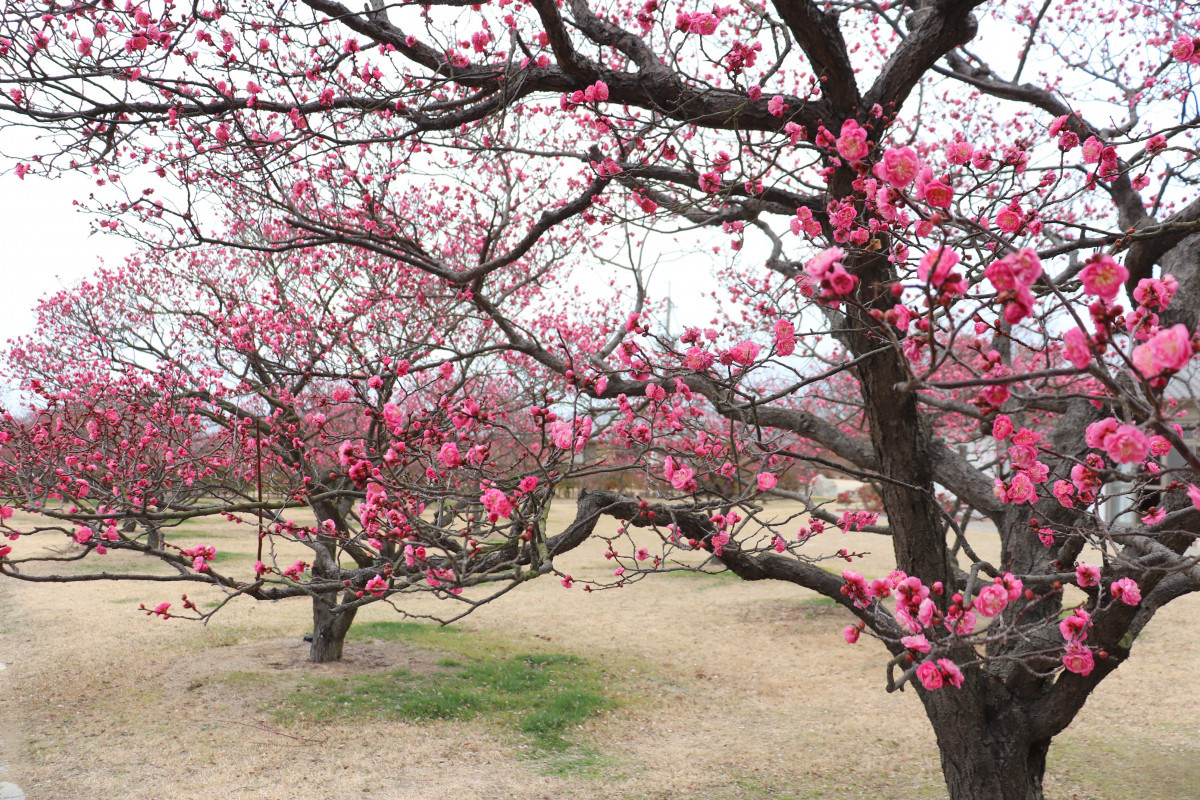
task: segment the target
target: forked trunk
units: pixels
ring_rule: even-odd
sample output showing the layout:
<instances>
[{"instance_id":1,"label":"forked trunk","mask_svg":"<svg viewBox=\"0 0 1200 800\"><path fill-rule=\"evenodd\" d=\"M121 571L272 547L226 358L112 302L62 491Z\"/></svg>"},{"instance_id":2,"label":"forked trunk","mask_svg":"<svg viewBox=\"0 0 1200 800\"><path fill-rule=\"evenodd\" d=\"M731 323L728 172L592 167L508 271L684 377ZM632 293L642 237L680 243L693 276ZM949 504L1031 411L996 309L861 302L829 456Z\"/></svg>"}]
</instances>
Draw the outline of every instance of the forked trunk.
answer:
<instances>
[{"instance_id":1,"label":"forked trunk","mask_svg":"<svg viewBox=\"0 0 1200 800\"><path fill-rule=\"evenodd\" d=\"M352 609L335 615L331 610L337 603L337 594L313 597L313 632L309 660L313 663L326 663L341 660L345 638L352 623L357 609Z\"/></svg>"}]
</instances>

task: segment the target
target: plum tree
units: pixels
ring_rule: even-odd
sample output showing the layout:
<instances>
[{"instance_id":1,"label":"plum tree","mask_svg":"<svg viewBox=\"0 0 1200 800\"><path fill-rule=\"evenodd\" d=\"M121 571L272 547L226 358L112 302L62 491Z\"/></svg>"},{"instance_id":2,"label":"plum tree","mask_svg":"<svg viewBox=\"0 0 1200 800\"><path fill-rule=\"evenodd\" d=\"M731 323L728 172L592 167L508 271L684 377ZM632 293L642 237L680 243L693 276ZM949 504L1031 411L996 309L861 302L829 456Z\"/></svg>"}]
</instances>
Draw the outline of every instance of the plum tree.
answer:
<instances>
[{"instance_id":1,"label":"plum tree","mask_svg":"<svg viewBox=\"0 0 1200 800\"><path fill-rule=\"evenodd\" d=\"M1199 462L1176 415L1196 407L1186 380L1200 305L1200 200L1194 196L1196 13L1183 2L1104 8L1051 0L1039 5L923 0L903 4L785 1L706 7L673 2L511 0L373 4L361 12L329 0L184 7L130 3L10 5L0 21L0 118L13 135L6 149L21 177L78 169L96 175L99 225L145 239L147 257L46 303L37 337L13 348L11 370L37 402L5 419L5 494L51 523L11 534L67 533L93 554L119 546L173 561L182 580L219 584L235 595L313 597L319 659L335 657L354 609L423 589L467 610L535 575L555 573L567 589L598 588L558 571L553 558L594 534L608 537L618 585L702 552L745 579L784 580L834 598L858 617L846 640L872 635L889 651L888 688L916 687L937 737L951 797L1040 798L1047 749L1163 605L1200 587L1192 545L1200 528ZM182 551L118 530L121 518L160 526L193 514L256 514L272 515L264 531L311 547L311 563L262 563L253 577L219 575L202 545ZM821 534L830 527L868 529L890 539L896 570L880 577L826 570L825 560L855 558ZM884 512L832 511L807 494L799 474L837 470L875 485ZM545 507L563 481L607 474L636 475L638 492L581 492L575 523L553 537L545 529ZM682 248L696 295L666 297L649 263ZM969 528L983 517L998 531L1000 559L981 559ZM0 550L0 574L50 580L17 552ZM804 520L782 517L760 501L775 495L804 502ZM315 526L283 521L289 505L310 506ZM682 334L665 319L686 305Z\"/></svg>"}]
</instances>

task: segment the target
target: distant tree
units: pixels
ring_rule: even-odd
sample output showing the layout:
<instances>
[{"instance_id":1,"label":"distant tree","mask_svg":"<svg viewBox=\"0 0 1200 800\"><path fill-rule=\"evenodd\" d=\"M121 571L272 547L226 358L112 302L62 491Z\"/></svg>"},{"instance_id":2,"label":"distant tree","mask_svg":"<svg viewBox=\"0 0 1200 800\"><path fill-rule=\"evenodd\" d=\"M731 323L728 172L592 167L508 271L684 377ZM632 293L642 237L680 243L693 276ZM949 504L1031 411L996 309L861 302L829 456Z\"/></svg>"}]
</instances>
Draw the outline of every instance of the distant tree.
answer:
<instances>
[{"instance_id":1,"label":"distant tree","mask_svg":"<svg viewBox=\"0 0 1200 800\"><path fill-rule=\"evenodd\" d=\"M3 491L98 552L110 518L168 523L189 513L254 513L303 502L317 513L317 529L271 528L314 548L311 569L265 567L256 578L218 578L202 552L153 554L180 560L180 576L260 597L312 595L325 659L355 607L423 586L472 606L535 574L556 572L553 558L593 534L601 515L623 521L609 543L618 584L702 550L744 579L781 579L834 598L859 618L845 636L873 635L889 650L888 687L916 686L937 736L952 798L1040 798L1047 749L1163 605L1200 587L1192 545L1200 528L1199 462L1173 423L1178 407L1163 392L1193 357L1200 290L1193 66L1200 63L1195 10L1177 1L1106 8L1051 0L1039 6L925 0L897 5L788 0L708 9L679 3L491 2L374 3L362 12L325 0L285 4L5 6L0 24L0 119L40 135L5 139L19 175L87 170L112 193L96 200L103 226L141 237L161 253L159 265L116 273L47 304L38 338L13 350L13 371L37 399L35 424L9 422ZM648 279L653 253L688 246L696 293L715 286L713 322L673 332L661 288ZM568 531L549 537L541 521L554 484L570 474L635 471L657 497L586 491ZM877 486L885 515L829 513L797 489L799 467L839 471ZM833 522L889 536L897 569L885 577L826 571L822 558L854 558L820 533ZM286 501L260 504L248 488L260 449ZM999 563L979 558L966 528L981 515L999 531ZM816 522L776 518L758 502L773 495L805 501ZM42 580L34 564L0 549L0 574ZM576 453L597 435L615 457L585 463ZM622 538L634 526L657 533L655 549ZM1064 608L1064 584L1083 589L1083 603ZM119 533L104 546L150 547Z\"/></svg>"}]
</instances>

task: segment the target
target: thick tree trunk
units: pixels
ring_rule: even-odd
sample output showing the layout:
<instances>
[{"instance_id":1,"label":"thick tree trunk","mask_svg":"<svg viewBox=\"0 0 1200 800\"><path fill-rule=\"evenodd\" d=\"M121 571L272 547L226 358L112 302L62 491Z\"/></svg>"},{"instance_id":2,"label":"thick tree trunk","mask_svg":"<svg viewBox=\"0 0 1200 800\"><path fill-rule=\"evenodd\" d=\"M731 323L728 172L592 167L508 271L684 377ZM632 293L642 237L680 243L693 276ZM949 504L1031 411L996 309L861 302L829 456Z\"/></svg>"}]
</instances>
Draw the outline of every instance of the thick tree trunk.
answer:
<instances>
[{"instance_id":1,"label":"thick tree trunk","mask_svg":"<svg viewBox=\"0 0 1200 800\"><path fill-rule=\"evenodd\" d=\"M341 660L345 638L354 618L356 610L350 610L335 615L330 611L337 603L337 594L313 597L313 632L309 658L311 663L326 663Z\"/></svg>"},{"instance_id":2,"label":"thick tree trunk","mask_svg":"<svg viewBox=\"0 0 1200 800\"><path fill-rule=\"evenodd\" d=\"M986 713L982 703L976 704L964 697L950 698L948 694L959 690L944 688L926 694L925 703L938 740L943 771L951 800L1044 800L1043 779L1050 740L1034 741L1029 737L1026 717L1015 704L996 713ZM937 693L946 693L939 697L931 696Z\"/></svg>"}]
</instances>

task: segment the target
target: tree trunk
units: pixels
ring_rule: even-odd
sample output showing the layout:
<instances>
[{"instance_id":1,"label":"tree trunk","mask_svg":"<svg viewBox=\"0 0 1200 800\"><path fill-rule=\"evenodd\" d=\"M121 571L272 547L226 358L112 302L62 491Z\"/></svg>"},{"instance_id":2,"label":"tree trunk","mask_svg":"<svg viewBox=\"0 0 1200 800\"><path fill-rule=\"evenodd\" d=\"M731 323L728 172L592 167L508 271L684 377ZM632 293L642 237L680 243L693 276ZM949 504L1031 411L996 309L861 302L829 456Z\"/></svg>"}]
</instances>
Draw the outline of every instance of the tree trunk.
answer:
<instances>
[{"instance_id":1,"label":"tree trunk","mask_svg":"<svg viewBox=\"0 0 1200 800\"><path fill-rule=\"evenodd\" d=\"M356 613L356 608L335 615L330 611L337 602L337 593L313 597L313 632L309 658L311 663L326 663L341 660L345 638Z\"/></svg>"},{"instance_id":2,"label":"tree trunk","mask_svg":"<svg viewBox=\"0 0 1200 800\"><path fill-rule=\"evenodd\" d=\"M1031 741L1026 716L1015 701L1000 710L985 711L984 704L964 697L950 698L949 693L968 693L948 687L925 693L926 708L938 739L943 772L951 800L1044 800L1043 779L1050 740Z\"/></svg>"}]
</instances>

